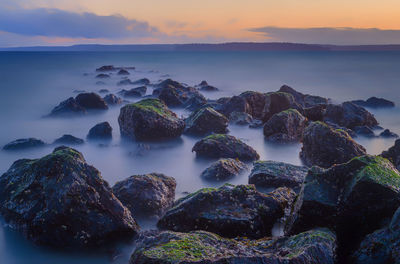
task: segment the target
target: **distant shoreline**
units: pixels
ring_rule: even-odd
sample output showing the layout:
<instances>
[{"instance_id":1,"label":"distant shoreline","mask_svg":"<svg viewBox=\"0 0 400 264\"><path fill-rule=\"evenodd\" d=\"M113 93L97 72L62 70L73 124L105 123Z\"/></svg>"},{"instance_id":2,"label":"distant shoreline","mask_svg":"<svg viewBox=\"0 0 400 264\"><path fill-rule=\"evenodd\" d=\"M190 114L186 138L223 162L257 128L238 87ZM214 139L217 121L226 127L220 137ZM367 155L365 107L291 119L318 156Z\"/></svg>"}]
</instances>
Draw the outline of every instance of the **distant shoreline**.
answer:
<instances>
[{"instance_id":1,"label":"distant shoreline","mask_svg":"<svg viewBox=\"0 0 400 264\"><path fill-rule=\"evenodd\" d=\"M121 45L84 44L83 45L61 46L43 46L21 47L0 48L0 51L90 51L113 52L144 51L400 51L400 44L380 45L334 45L312 44L288 43L266 43L244 42L231 42L233 43L210 44L143 44Z\"/></svg>"}]
</instances>

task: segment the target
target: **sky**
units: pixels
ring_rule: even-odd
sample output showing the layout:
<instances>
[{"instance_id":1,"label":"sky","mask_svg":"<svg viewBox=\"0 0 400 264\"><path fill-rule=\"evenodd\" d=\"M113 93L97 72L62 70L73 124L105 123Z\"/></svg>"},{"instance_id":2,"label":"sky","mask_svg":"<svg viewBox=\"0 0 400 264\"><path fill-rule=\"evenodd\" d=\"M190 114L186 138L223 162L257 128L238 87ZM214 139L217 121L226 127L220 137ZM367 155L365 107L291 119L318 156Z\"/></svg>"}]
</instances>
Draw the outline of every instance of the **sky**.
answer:
<instances>
[{"instance_id":1,"label":"sky","mask_svg":"<svg viewBox=\"0 0 400 264\"><path fill-rule=\"evenodd\" d=\"M400 0L220 0L59 0L0 0L0 47L49 45L98 44L141 44L164 43L217 43L243 41L250 42L285 42L331 44L400 44Z\"/></svg>"}]
</instances>

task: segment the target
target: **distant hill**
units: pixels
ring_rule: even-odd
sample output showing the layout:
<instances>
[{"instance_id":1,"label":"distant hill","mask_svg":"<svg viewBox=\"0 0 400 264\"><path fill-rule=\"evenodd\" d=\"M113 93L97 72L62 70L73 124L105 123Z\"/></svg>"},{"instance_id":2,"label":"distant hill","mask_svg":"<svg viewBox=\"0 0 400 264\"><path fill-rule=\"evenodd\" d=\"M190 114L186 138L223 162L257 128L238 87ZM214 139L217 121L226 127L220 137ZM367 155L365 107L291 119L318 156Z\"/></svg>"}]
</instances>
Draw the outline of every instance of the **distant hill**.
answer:
<instances>
[{"instance_id":1,"label":"distant hill","mask_svg":"<svg viewBox=\"0 0 400 264\"><path fill-rule=\"evenodd\" d=\"M241 42L234 43L210 44L170 44L128 45L109 45L91 44L67 46L44 46L26 47L4 48L0 48L0 51L93 51L110 52L133 51L400 51L400 45L351 45L347 46L331 45L308 44L290 43L263 43Z\"/></svg>"}]
</instances>

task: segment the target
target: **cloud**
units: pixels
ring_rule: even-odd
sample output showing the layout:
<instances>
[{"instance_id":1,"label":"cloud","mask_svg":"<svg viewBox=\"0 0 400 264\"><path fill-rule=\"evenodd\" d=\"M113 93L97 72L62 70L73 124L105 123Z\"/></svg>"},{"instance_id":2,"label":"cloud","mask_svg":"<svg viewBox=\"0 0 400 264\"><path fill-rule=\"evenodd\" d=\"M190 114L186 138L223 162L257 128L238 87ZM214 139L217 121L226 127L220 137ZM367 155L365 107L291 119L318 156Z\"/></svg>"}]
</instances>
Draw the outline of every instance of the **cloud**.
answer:
<instances>
[{"instance_id":1,"label":"cloud","mask_svg":"<svg viewBox=\"0 0 400 264\"><path fill-rule=\"evenodd\" d=\"M67 38L86 38L90 39L105 38L112 39L132 37L139 38L148 37L161 34L157 28L150 25L146 22L139 21L134 19L129 19L120 15L101 16L93 13L77 13L56 9L48 9L44 8L32 9L25 9L20 8L16 9L0 9L0 31L26 36L66 37Z\"/></svg>"},{"instance_id":2,"label":"cloud","mask_svg":"<svg viewBox=\"0 0 400 264\"><path fill-rule=\"evenodd\" d=\"M319 28L284 28L267 26L269 27L256 28L248 29L249 31L254 32L262 33L269 41L290 42L302 43L323 44L351 45L364 44L400 44L400 30L387 30L375 28L352 28L348 27L340 28L323 27Z\"/></svg>"}]
</instances>

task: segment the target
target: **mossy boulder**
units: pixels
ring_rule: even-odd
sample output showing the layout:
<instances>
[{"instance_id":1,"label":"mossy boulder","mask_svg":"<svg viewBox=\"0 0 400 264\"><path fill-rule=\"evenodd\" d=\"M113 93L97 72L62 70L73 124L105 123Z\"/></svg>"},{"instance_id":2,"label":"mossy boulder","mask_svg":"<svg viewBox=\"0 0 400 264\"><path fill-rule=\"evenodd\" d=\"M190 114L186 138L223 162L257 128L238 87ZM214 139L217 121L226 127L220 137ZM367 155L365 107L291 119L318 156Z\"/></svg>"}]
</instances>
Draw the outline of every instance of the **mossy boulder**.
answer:
<instances>
[{"instance_id":1,"label":"mossy boulder","mask_svg":"<svg viewBox=\"0 0 400 264\"><path fill-rule=\"evenodd\" d=\"M186 125L185 129L185 133L200 135L203 135L213 133L226 133L228 125L228 120L225 116L220 113L209 107L205 107L207 108L202 108L192 113L185 121Z\"/></svg>"},{"instance_id":2,"label":"mossy boulder","mask_svg":"<svg viewBox=\"0 0 400 264\"><path fill-rule=\"evenodd\" d=\"M249 183L254 185L258 187L268 188L287 187L291 188L296 191L299 191L306 176L308 171L306 167L302 166L298 166L282 162L272 161L256 161L251 172L249 176Z\"/></svg>"},{"instance_id":3,"label":"mossy boulder","mask_svg":"<svg viewBox=\"0 0 400 264\"><path fill-rule=\"evenodd\" d=\"M182 120L161 101L157 99L145 99L135 103L126 105L121 108L118 120L120 128L121 135L142 140L149 140L179 137L185 129L185 122Z\"/></svg>"},{"instance_id":4,"label":"mossy boulder","mask_svg":"<svg viewBox=\"0 0 400 264\"><path fill-rule=\"evenodd\" d=\"M130 213L112 193L107 183L102 179L99 170L87 164L82 154L76 150L66 147L58 147L50 154L40 159L31 160L25 159L16 161L7 172L0 177L0 212L10 227L20 232L37 244L64 250L69 249L81 250L90 249L98 249L109 246L115 242L130 238L137 233L139 228Z\"/></svg>"},{"instance_id":5,"label":"mossy boulder","mask_svg":"<svg viewBox=\"0 0 400 264\"><path fill-rule=\"evenodd\" d=\"M396 140L394 145L387 150L382 152L381 156L390 160L395 167L399 170L400 168L400 139L399 139L397 140Z\"/></svg>"},{"instance_id":6,"label":"mossy boulder","mask_svg":"<svg viewBox=\"0 0 400 264\"><path fill-rule=\"evenodd\" d=\"M230 158L242 160L255 160L259 159L259 155L254 149L233 136L229 135L221 134L214 134L204 138L197 142L192 149L192 151L196 152L197 156L203 157L218 158Z\"/></svg>"},{"instance_id":7,"label":"mossy boulder","mask_svg":"<svg viewBox=\"0 0 400 264\"><path fill-rule=\"evenodd\" d=\"M26 138L22 139L18 139L8 143L7 144L3 146L3 150L20 150L33 148L42 147L46 145L42 140L34 138Z\"/></svg>"},{"instance_id":8,"label":"mossy boulder","mask_svg":"<svg viewBox=\"0 0 400 264\"><path fill-rule=\"evenodd\" d=\"M265 238L258 240L250 240L245 238L231 239L226 239L212 233L201 231L186 233L180 233L168 231L157 233L142 235L138 240L137 245L130 259L130 264L168 264L189 263L228 264L246 263L259 264L271 263L278 264L294 263L311 264L331 264L335 263L335 259L336 237L332 232L326 229L315 229L291 237L271 238Z\"/></svg>"},{"instance_id":9,"label":"mossy boulder","mask_svg":"<svg viewBox=\"0 0 400 264\"><path fill-rule=\"evenodd\" d=\"M211 166L206 169L202 172L201 177L208 180L217 181L222 181L230 179L238 175L242 172L247 169L247 165L242 162L238 160L229 158L227 159L220 159L217 161L211 164Z\"/></svg>"},{"instance_id":10,"label":"mossy boulder","mask_svg":"<svg viewBox=\"0 0 400 264\"><path fill-rule=\"evenodd\" d=\"M113 192L120 201L131 211L132 215L141 217L158 216L162 215L173 203L175 199L175 194L176 182L174 178L158 173L149 173L151 174L139 175L134 175L122 181L117 182L112 188Z\"/></svg>"},{"instance_id":11,"label":"mossy boulder","mask_svg":"<svg viewBox=\"0 0 400 264\"><path fill-rule=\"evenodd\" d=\"M275 142L284 142L282 143L300 141L302 137L303 132L306 125L307 119L296 110L294 109L288 109L273 115L264 125L263 130L264 135L267 140Z\"/></svg>"},{"instance_id":12,"label":"mossy boulder","mask_svg":"<svg viewBox=\"0 0 400 264\"><path fill-rule=\"evenodd\" d=\"M292 95L288 93L282 92L271 92L266 94L265 101L264 109L263 110L261 119L265 122L266 122L275 114L291 108L298 110L302 113L302 106L297 103Z\"/></svg>"},{"instance_id":13,"label":"mossy boulder","mask_svg":"<svg viewBox=\"0 0 400 264\"><path fill-rule=\"evenodd\" d=\"M244 236L254 238L259 238L270 235L273 226L278 220L284 216L285 210L293 201L295 194L291 189L285 188L280 188L268 194L264 194L257 191L253 185L241 185L235 186L227 184L217 189L213 188L208 188L202 189L177 201L172 208L168 210L158 223L158 228L184 232L195 230L203 230L213 232L225 237L229 237Z\"/></svg>"},{"instance_id":14,"label":"mossy boulder","mask_svg":"<svg viewBox=\"0 0 400 264\"><path fill-rule=\"evenodd\" d=\"M345 130L335 129L322 122L318 121L309 124L305 129L303 135L303 145L301 151L300 156L304 164L308 166L316 165L322 167L327 168L335 164L344 163L357 156L361 156L366 154L365 148L354 141Z\"/></svg>"}]
</instances>

